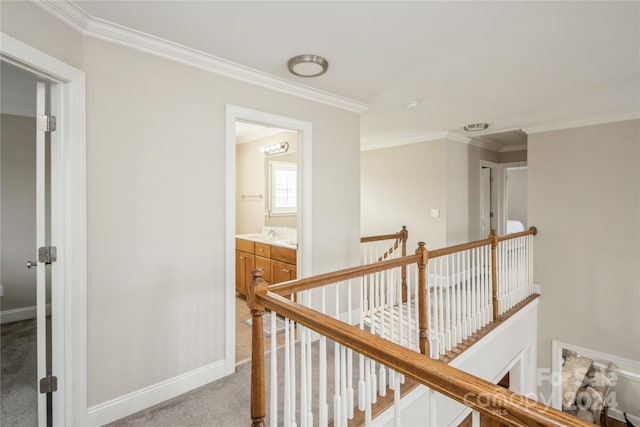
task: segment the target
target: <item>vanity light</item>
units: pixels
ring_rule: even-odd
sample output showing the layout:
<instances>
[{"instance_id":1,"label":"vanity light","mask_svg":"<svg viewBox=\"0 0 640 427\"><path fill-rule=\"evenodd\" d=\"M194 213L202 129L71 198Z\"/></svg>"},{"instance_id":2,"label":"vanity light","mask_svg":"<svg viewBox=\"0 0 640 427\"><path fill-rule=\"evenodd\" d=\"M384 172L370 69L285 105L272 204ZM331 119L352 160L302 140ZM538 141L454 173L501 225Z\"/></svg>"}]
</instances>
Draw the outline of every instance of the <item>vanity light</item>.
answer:
<instances>
[{"instance_id":1,"label":"vanity light","mask_svg":"<svg viewBox=\"0 0 640 427\"><path fill-rule=\"evenodd\" d=\"M328 61L321 56L309 54L299 55L292 58L288 61L288 68L291 73L297 76L304 77L315 77L324 74L328 68Z\"/></svg>"},{"instance_id":2,"label":"vanity light","mask_svg":"<svg viewBox=\"0 0 640 427\"><path fill-rule=\"evenodd\" d=\"M288 151L289 145L286 141L285 141L277 143L268 145L261 148L261 151L265 154L263 155L267 156L284 153Z\"/></svg>"},{"instance_id":3,"label":"vanity light","mask_svg":"<svg viewBox=\"0 0 640 427\"><path fill-rule=\"evenodd\" d=\"M470 132L475 131L479 131L486 130L489 126L489 124L485 123L474 123L476 124L471 124L465 125L463 129Z\"/></svg>"}]
</instances>

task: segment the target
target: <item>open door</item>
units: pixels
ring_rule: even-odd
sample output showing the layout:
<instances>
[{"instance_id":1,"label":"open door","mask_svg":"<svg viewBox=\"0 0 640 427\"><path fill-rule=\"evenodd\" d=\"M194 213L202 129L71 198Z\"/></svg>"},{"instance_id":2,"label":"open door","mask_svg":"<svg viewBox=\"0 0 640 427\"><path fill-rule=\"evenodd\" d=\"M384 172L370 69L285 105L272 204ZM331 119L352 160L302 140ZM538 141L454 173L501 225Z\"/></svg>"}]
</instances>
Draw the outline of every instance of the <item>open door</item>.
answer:
<instances>
[{"instance_id":1,"label":"open door","mask_svg":"<svg viewBox=\"0 0 640 427\"><path fill-rule=\"evenodd\" d=\"M57 389L57 379L51 374L51 320L47 313L47 306L50 301L50 292L48 292L48 283L51 277L47 273L47 265L54 261L56 256L55 248L48 244L49 237L48 214L48 195L47 186L49 182L47 178L48 171L47 162L47 147L48 133L55 128L55 120L47 115L47 83L37 82L36 99L36 243L37 262L29 262L30 266L36 265L36 302L37 324L37 354L38 426L45 427L51 424L51 393Z\"/></svg>"}]
</instances>

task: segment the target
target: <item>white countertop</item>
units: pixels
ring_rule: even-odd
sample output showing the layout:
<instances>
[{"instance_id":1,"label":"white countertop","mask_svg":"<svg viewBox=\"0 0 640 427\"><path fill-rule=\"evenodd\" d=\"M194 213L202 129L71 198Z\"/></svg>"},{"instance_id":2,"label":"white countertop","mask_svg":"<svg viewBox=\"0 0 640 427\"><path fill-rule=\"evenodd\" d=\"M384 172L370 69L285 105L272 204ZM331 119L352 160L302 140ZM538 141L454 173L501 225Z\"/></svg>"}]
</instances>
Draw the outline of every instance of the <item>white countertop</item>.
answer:
<instances>
[{"instance_id":1,"label":"white countertop","mask_svg":"<svg viewBox=\"0 0 640 427\"><path fill-rule=\"evenodd\" d=\"M296 250L297 248L297 243L293 240L289 239L285 239L277 236L271 237L263 234L255 233L253 234L240 234L236 235L236 238L262 243L283 247Z\"/></svg>"}]
</instances>

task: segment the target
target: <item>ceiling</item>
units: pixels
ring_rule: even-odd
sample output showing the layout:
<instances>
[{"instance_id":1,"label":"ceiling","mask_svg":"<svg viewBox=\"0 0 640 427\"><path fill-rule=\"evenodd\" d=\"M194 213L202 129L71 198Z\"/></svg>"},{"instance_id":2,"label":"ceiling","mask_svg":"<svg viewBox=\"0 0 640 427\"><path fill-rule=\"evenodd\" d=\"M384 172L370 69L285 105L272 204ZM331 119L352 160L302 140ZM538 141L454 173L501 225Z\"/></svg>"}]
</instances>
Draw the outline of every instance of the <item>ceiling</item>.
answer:
<instances>
[{"instance_id":1,"label":"ceiling","mask_svg":"<svg viewBox=\"0 0 640 427\"><path fill-rule=\"evenodd\" d=\"M140 31L270 75L369 105L361 117L361 142L364 149L435 138L439 135L465 135L462 125L486 121L491 126L484 134L548 126L560 123L596 121L619 117L637 117L640 110L640 2L504 2L298 1L294 2L198 1L74 1L91 17ZM288 58L305 53L323 55L330 63L326 75L314 78L295 77L286 70ZM418 108L405 108L408 101L419 101Z\"/></svg>"}]
</instances>

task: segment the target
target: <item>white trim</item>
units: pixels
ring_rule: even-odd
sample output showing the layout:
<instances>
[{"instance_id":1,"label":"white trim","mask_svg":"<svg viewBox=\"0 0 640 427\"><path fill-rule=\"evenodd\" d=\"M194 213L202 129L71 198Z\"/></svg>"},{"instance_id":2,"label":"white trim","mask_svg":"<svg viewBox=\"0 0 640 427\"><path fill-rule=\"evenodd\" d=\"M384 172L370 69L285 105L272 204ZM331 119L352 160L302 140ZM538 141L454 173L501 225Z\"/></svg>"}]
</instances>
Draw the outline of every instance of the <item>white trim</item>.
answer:
<instances>
[{"instance_id":1,"label":"white trim","mask_svg":"<svg viewBox=\"0 0 640 427\"><path fill-rule=\"evenodd\" d=\"M562 350L565 349L577 352L596 361L603 361L612 362L618 367L617 374L640 382L640 361L625 358L570 344L556 340L552 340L551 358L552 366L551 378L560 378L562 367ZM560 410L562 401L561 396L561 381L552 381L551 405L555 408Z\"/></svg>"},{"instance_id":2,"label":"white trim","mask_svg":"<svg viewBox=\"0 0 640 427\"><path fill-rule=\"evenodd\" d=\"M616 408L609 408L608 411L608 416L621 422L625 423L624 414L624 412L619 410ZM634 415L627 413L627 417L628 416L630 421L635 425L640 425L640 416Z\"/></svg>"},{"instance_id":3,"label":"white trim","mask_svg":"<svg viewBox=\"0 0 640 427\"><path fill-rule=\"evenodd\" d=\"M427 142L442 139L446 139L450 133L447 132L441 132L437 133L415 137L372 144L361 145L360 151L369 151L382 149L395 147L399 146L415 144L416 143Z\"/></svg>"},{"instance_id":4,"label":"white trim","mask_svg":"<svg viewBox=\"0 0 640 427\"><path fill-rule=\"evenodd\" d=\"M226 294L225 301L228 309L225 316L225 330L226 334L225 345L226 373L231 374L235 369L235 244L236 182L235 175L236 163L235 121L244 121L273 126L288 130L300 132L297 152L298 156L298 186L297 237L298 241L297 262L297 274L299 278L311 275L312 271L312 140L312 123L233 105L227 104L226 113L226 175L227 179L226 192L226 260L225 264Z\"/></svg>"},{"instance_id":5,"label":"white trim","mask_svg":"<svg viewBox=\"0 0 640 427\"><path fill-rule=\"evenodd\" d=\"M360 114L369 108L368 104L297 83L238 64L170 41L97 18L91 16L74 3L67 1L42 0L34 3L52 16L58 19L87 36L135 49L213 73L273 90Z\"/></svg>"},{"instance_id":6,"label":"white trim","mask_svg":"<svg viewBox=\"0 0 640 427\"><path fill-rule=\"evenodd\" d=\"M486 160L481 159L479 170L480 177L479 181L481 186L482 180L481 172L483 167L488 167L492 169L492 184L496 199L496 209L494 213L496 214L496 231L498 235L504 234L505 226L506 223L504 219L504 179L498 179L503 176L503 169L501 164ZM486 236L479 236L480 240L488 237ZM481 205L482 201L478 198L479 206ZM479 194L480 199L483 194ZM479 222L482 217L478 217ZM482 228L480 223L480 225L480 231Z\"/></svg>"},{"instance_id":7,"label":"white trim","mask_svg":"<svg viewBox=\"0 0 640 427\"><path fill-rule=\"evenodd\" d=\"M85 73L5 34L0 32L0 54L3 59L53 81L51 106L52 112L58 116L58 130L52 133L51 175L52 224L51 238L58 251L58 261L51 266L53 284L58 284L52 293L53 332L54 342L53 368L58 378L58 391L53 394L54 404L54 425L85 425L87 390L86 368L87 364L86 319L86 284L87 279L86 262L86 177L85 154L86 150L85 127Z\"/></svg>"},{"instance_id":8,"label":"white trim","mask_svg":"<svg viewBox=\"0 0 640 427\"><path fill-rule=\"evenodd\" d=\"M25 307L0 311L0 324L6 324L14 322L36 318L36 306L28 306L30 307ZM47 315L51 315L51 304L46 304L45 311Z\"/></svg>"},{"instance_id":9,"label":"white trim","mask_svg":"<svg viewBox=\"0 0 640 427\"><path fill-rule=\"evenodd\" d=\"M529 135L539 133L551 131L582 127L631 120L640 119L640 111L634 110L611 115L599 116L588 118L552 123L524 128L521 129Z\"/></svg>"},{"instance_id":10,"label":"white trim","mask_svg":"<svg viewBox=\"0 0 640 427\"><path fill-rule=\"evenodd\" d=\"M177 376L146 387L88 408L86 426L101 426L112 422L170 399L221 378L225 375L225 362L221 360Z\"/></svg>"}]
</instances>

